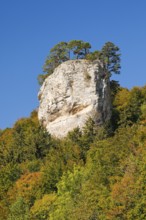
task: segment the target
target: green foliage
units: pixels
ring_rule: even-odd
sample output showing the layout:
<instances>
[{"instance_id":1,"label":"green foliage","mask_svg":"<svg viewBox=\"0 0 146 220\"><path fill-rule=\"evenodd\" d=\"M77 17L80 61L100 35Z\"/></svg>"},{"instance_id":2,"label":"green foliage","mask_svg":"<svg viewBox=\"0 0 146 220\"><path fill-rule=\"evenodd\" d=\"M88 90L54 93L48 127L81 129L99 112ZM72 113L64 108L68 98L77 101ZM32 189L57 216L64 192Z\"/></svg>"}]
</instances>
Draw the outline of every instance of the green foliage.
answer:
<instances>
[{"instance_id":1,"label":"green foliage","mask_svg":"<svg viewBox=\"0 0 146 220\"><path fill-rule=\"evenodd\" d=\"M136 87L135 87L130 91L127 90L129 89L125 89L123 88L119 90L113 102L115 108L114 108L117 112L119 116L119 120L118 123L122 126L133 125L131 124L136 123L141 119L139 118L144 117L144 112L145 98L143 94L143 89Z\"/></svg>"},{"instance_id":2,"label":"green foliage","mask_svg":"<svg viewBox=\"0 0 146 220\"><path fill-rule=\"evenodd\" d=\"M68 60L69 59L68 54L68 44L65 42L60 42L60 43L54 46L55 47L50 50L50 51L53 58L55 58L55 60L57 63L61 63Z\"/></svg>"},{"instance_id":3,"label":"green foliage","mask_svg":"<svg viewBox=\"0 0 146 220\"><path fill-rule=\"evenodd\" d=\"M120 72L120 67L121 69L120 62L120 57L119 48L116 46L111 42L107 42L103 47L100 54L100 60L102 61L103 65L103 67L109 76L113 75L111 74L114 73L119 74Z\"/></svg>"},{"instance_id":4,"label":"green foliage","mask_svg":"<svg viewBox=\"0 0 146 220\"><path fill-rule=\"evenodd\" d=\"M88 42L84 42L80 40L73 40L69 42L61 42L54 46L50 51L50 53L45 62L44 67L43 65L43 70L45 74L40 74L38 77L38 81L41 86L42 84L46 78L48 76L53 73L54 69L63 62L64 62L70 59L73 59L72 53L76 58L77 59L83 59L89 52L89 48L90 50L91 46Z\"/></svg>"},{"instance_id":5,"label":"green foliage","mask_svg":"<svg viewBox=\"0 0 146 220\"><path fill-rule=\"evenodd\" d=\"M145 153L146 135L143 139L142 137L143 135L143 131L146 131L146 127L138 127L138 130L133 137L132 142L129 146L130 150L128 158L122 161L122 170L124 170L124 172L122 176L122 178L116 180L112 187L112 199L111 208L109 212L110 218L111 219L145 219L146 215L145 202L144 196L146 191L146 189L144 185L145 179L145 167L144 165L146 161L145 160Z\"/></svg>"},{"instance_id":6,"label":"green foliage","mask_svg":"<svg viewBox=\"0 0 146 220\"><path fill-rule=\"evenodd\" d=\"M35 154L35 149L33 145L33 141L32 137L34 133L33 133L34 128L33 124L35 124L31 121L26 119L20 119L19 122L18 120L14 126L13 133L13 141L12 145L13 153L13 159L19 163L20 163L26 160L27 159L33 159L33 158ZM30 147L31 146L33 147Z\"/></svg>"},{"instance_id":7,"label":"green foliage","mask_svg":"<svg viewBox=\"0 0 146 220\"><path fill-rule=\"evenodd\" d=\"M140 111L141 109L141 117L143 120L146 119L146 104L142 104L141 107Z\"/></svg>"},{"instance_id":8,"label":"green foliage","mask_svg":"<svg viewBox=\"0 0 146 220\"><path fill-rule=\"evenodd\" d=\"M89 55L89 50L91 47L91 46L88 42L84 42L80 40L73 40L69 42L68 45L69 50L73 52L73 53L76 57L76 59L80 59L85 58L88 53Z\"/></svg>"},{"instance_id":9,"label":"green foliage","mask_svg":"<svg viewBox=\"0 0 146 220\"><path fill-rule=\"evenodd\" d=\"M100 51L95 51L93 52L92 52L86 55L86 59L90 61L92 61L96 60L100 58Z\"/></svg>"},{"instance_id":10,"label":"green foliage","mask_svg":"<svg viewBox=\"0 0 146 220\"><path fill-rule=\"evenodd\" d=\"M43 188L43 192L44 194L49 193L53 191L57 191L57 185L56 185L65 171L74 169L73 168L74 164L81 164L82 162L80 159L80 150L78 146L74 144L72 145L73 144L69 141L64 141L61 143L62 142L58 142L58 144L55 148L51 148L49 154L47 155L44 167L42 168L43 176L42 182ZM57 164L56 162L57 160ZM55 167L54 165L55 163Z\"/></svg>"},{"instance_id":11,"label":"green foliage","mask_svg":"<svg viewBox=\"0 0 146 220\"><path fill-rule=\"evenodd\" d=\"M84 167L75 167L73 171L65 173L58 184L58 195L54 205L53 211L48 218L53 219L68 219L66 220L75 219L119 219L144 219L146 214L145 205L142 194L145 192L145 188L142 182L145 177L145 168L139 164L142 155L139 151L142 145L146 139L141 139L142 132L146 129L142 128L137 133L137 127L129 128L125 129L122 128L118 131L114 138L112 138L98 142L93 143L92 148L88 151L87 162ZM141 177L138 174L143 173ZM140 171L138 167L142 167Z\"/></svg>"},{"instance_id":12,"label":"green foliage","mask_svg":"<svg viewBox=\"0 0 146 220\"><path fill-rule=\"evenodd\" d=\"M111 93L112 103L114 99L117 94L121 88L120 89L120 85L118 81L112 80L110 82L110 87Z\"/></svg>"},{"instance_id":13,"label":"green foliage","mask_svg":"<svg viewBox=\"0 0 146 220\"><path fill-rule=\"evenodd\" d=\"M82 130L82 133L81 130L79 128L75 128L73 131L69 132L67 138L73 142L73 143L77 144L80 148L81 154L80 152L81 158L84 162L86 162L86 158L88 150L89 150L92 143L96 140L103 140L110 136L112 131L110 130L112 129L110 123L111 122L107 122L103 125L102 126L98 126L92 119L93 118L89 118L85 124L85 125Z\"/></svg>"},{"instance_id":14,"label":"green foliage","mask_svg":"<svg viewBox=\"0 0 146 220\"><path fill-rule=\"evenodd\" d=\"M104 72L107 77L111 77L112 74L115 73L117 74L120 73L120 57L119 48L116 46L111 42L106 42L101 51L96 50L92 52L90 52L91 47L90 43L82 41L83 40L72 40L69 42L61 42L54 46L50 51L50 53L46 60L44 65L43 70L45 74L40 74L38 77L38 81L41 86L47 76L51 75L56 67L62 63L70 59L84 59L88 60L92 62L95 60L100 60L100 68L105 71Z\"/></svg>"},{"instance_id":15,"label":"green foliage","mask_svg":"<svg viewBox=\"0 0 146 220\"><path fill-rule=\"evenodd\" d=\"M35 172L40 171L41 163L39 160L35 160L31 161L28 161L26 165L25 165L29 171L30 172Z\"/></svg>"},{"instance_id":16,"label":"green foliage","mask_svg":"<svg viewBox=\"0 0 146 220\"><path fill-rule=\"evenodd\" d=\"M49 217L50 217L51 220L68 219L76 219L74 215L74 209L78 200L78 195L80 191L82 179L83 176L82 169L77 167L74 167L73 173L69 171L62 176L61 180L58 184L58 197L55 203L54 204L54 208L53 212L51 212Z\"/></svg>"},{"instance_id":17,"label":"green foliage","mask_svg":"<svg viewBox=\"0 0 146 220\"><path fill-rule=\"evenodd\" d=\"M8 217L8 220L29 220L29 209L27 205L24 201L23 198L19 197L15 203L11 205L13 206L10 207L10 213Z\"/></svg>"},{"instance_id":18,"label":"green foliage","mask_svg":"<svg viewBox=\"0 0 146 220\"><path fill-rule=\"evenodd\" d=\"M49 195L44 195L42 199L36 200L35 204L33 206L30 211L31 215L30 219L33 220L41 220L48 219L49 215L53 210L54 205L52 204L54 203L56 199L56 195L54 194L47 194Z\"/></svg>"},{"instance_id":19,"label":"green foliage","mask_svg":"<svg viewBox=\"0 0 146 220\"><path fill-rule=\"evenodd\" d=\"M13 128L14 129L6 129L2 134L0 138L0 155L1 153L3 159L1 164L3 165L7 163L14 162L21 163L27 160L31 160L37 158L37 159L41 158L41 159L45 157L49 150L52 144L52 141L50 136L39 123L37 119L32 117L27 119L25 118L21 119L16 122Z\"/></svg>"},{"instance_id":20,"label":"green foliage","mask_svg":"<svg viewBox=\"0 0 146 220\"><path fill-rule=\"evenodd\" d=\"M20 167L16 164L15 164L10 163L5 166L1 167L0 172L0 199L6 198L5 197L8 190L15 182L20 176L21 172Z\"/></svg>"},{"instance_id":21,"label":"green foliage","mask_svg":"<svg viewBox=\"0 0 146 220\"><path fill-rule=\"evenodd\" d=\"M17 121L12 129L6 129L0 132L0 219L17 220L49 220L97 220L122 220L146 220L146 203L145 199L146 191L146 101L146 87L141 88L136 87L131 90L121 88L117 82L111 81L111 90L113 106L113 113L112 120L99 127L92 119L88 120L82 131L78 128L69 133L67 137L61 140L53 139L38 123L36 111L32 112L30 118L23 118Z\"/></svg>"},{"instance_id":22,"label":"green foliage","mask_svg":"<svg viewBox=\"0 0 146 220\"><path fill-rule=\"evenodd\" d=\"M63 62L67 61L69 59L68 55L68 51L67 44L66 42L60 42L60 43L56 45L50 50L50 54L47 58L45 64L43 68L44 72L46 72L49 76L57 66Z\"/></svg>"}]
</instances>

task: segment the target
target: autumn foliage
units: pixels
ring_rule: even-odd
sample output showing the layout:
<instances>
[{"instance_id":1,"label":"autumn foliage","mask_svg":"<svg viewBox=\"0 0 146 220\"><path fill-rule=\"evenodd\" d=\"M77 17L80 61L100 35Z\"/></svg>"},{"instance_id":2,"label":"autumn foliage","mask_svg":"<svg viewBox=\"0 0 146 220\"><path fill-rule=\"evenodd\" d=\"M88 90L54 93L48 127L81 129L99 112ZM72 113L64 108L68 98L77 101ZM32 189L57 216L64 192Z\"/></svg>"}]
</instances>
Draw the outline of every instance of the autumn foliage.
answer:
<instances>
[{"instance_id":1,"label":"autumn foliage","mask_svg":"<svg viewBox=\"0 0 146 220\"><path fill-rule=\"evenodd\" d=\"M102 126L98 126L91 120L87 121L82 133L78 128L69 133L67 137L62 140L55 139L42 128L37 119L37 112L34 111L29 118L23 118L17 121L13 127L1 131L0 136L0 220L45 220L94 220L145 220L146 218L146 116L146 87L135 87L130 90L121 87L115 82L111 83L113 107L113 112L111 121Z\"/></svg>"}]
</instances>

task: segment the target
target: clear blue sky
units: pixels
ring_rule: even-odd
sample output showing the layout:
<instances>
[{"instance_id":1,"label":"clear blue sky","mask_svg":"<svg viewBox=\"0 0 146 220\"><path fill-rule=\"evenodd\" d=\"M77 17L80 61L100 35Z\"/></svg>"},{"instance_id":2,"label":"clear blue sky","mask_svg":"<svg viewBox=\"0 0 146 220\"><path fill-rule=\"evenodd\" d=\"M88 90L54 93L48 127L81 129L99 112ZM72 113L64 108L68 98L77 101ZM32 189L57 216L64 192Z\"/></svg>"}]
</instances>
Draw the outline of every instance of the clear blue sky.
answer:
<instances>
[{"instance_id":1,"label":"clear blue sky","mask_svg":"<svg viewBox=\"0 0 146 220\"><path fill-rule=\"evenodd\" d=\"M17 119L28 116L32 110L38 107L37 95L39 87L37 83L37 78L38 74L42 73L42 67L51 47L61 41L68 41L74 39L79 39L90 42L94 49L100 49L106 41L111 41L115 44L120 47L122 55L122 64L121 75L115 78L124 87L132 88L134 86L144 86L146 83L146 0L0 0L0 128L11 127Z\"/></svg>"}]
</instances>

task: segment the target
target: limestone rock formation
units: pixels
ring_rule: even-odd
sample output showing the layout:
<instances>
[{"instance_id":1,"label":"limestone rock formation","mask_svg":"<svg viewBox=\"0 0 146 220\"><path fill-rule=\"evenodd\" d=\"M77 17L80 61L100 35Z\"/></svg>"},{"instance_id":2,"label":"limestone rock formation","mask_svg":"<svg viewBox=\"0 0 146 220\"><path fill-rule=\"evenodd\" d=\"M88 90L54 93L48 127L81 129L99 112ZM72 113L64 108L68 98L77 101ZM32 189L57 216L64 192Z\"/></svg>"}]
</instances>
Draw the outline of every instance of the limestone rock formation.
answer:
<instances>
[{"instance_id":1,"label":"limestone rock formation","mask_svg":"<svg viewBox=\"0 0 146 220\"><path fill-rule=\"evenodd\" d=\"M77 127L82 129L89 117L93 118L95 122L101 124L105 121L110 119L111 113L110 91L109 87L109 83L108 79L105 79L105 75L100 66L98 61L91 62L86 60L70 60L63 63L55 69L53 74L46 78L42 86L38 95L40 102L38 113L39 120L41 121L46 128L48 132L54 136L61 138L67 135L67 133Z\"/></svg>"}]
</instances>

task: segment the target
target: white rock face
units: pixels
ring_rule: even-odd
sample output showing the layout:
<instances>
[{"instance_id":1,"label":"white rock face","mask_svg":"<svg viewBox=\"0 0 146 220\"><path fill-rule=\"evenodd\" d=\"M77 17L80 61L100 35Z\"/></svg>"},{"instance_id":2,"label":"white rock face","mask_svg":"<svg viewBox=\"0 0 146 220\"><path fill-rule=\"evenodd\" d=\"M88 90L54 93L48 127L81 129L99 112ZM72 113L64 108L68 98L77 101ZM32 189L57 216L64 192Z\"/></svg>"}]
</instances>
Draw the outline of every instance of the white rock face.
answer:
<instances>
[{"instance_id":1,"label":"white rock face","mask_svg":"<svg viewBox=\"0 0 146 220\"><path fill-rule=\"evenodd\" d=\"M104 73L100 70L98 62L91 62L84 60L71 60L63 63L55 69L53 74L48 77L43 84L38 95L40 102L38 113L38 118L43 124L46 128L48 132L54 136L61 138L66 136L68 132L72 130L77 127L82 129L89 117L93 118L96 122L100 124L107 120L109 120L111 115L110 92L108 84L109 84L108 80L103 79L105 78Z\"/></svg>"}]
</instances>

